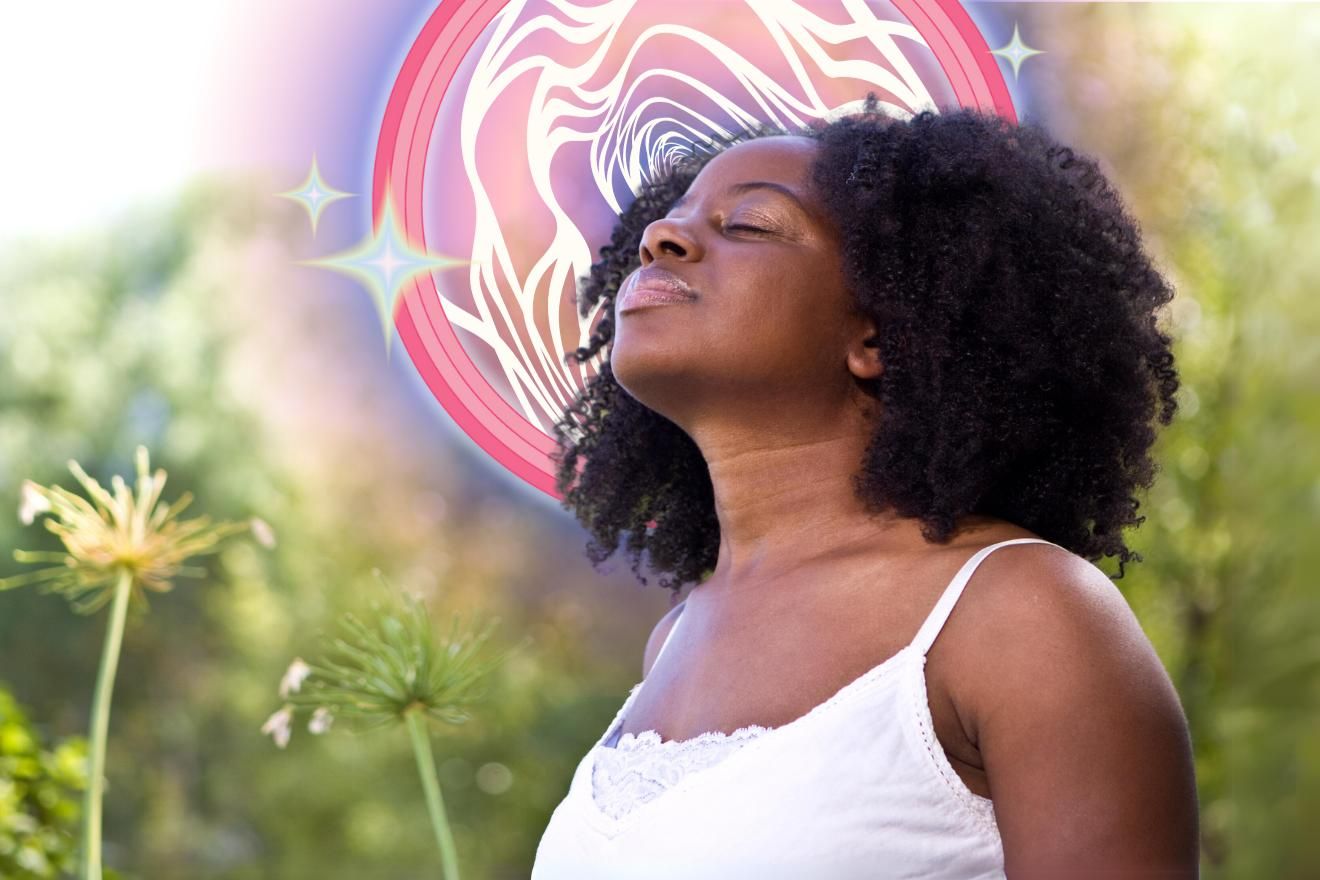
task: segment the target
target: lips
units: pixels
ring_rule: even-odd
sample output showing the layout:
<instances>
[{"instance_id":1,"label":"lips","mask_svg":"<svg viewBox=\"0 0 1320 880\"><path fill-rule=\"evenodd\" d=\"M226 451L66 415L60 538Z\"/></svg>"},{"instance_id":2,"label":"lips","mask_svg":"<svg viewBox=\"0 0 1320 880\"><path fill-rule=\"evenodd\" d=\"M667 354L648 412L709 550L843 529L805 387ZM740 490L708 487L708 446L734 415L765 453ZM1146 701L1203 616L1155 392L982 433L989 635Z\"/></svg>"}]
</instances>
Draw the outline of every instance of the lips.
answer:
<instances>
[{"instance_id":1,"label":"lips","mask_svg":"<svg viewBox=\"0 0 1320 880\"><path fill-rule=\"evenodd\" d=\"M697 295L686 282L669 272L653 267L646 267L639 270L625 287L619 299L618 308L620 312L627 311L649 305L689 302L696 300Z\"/></svg>"}]
</instances>

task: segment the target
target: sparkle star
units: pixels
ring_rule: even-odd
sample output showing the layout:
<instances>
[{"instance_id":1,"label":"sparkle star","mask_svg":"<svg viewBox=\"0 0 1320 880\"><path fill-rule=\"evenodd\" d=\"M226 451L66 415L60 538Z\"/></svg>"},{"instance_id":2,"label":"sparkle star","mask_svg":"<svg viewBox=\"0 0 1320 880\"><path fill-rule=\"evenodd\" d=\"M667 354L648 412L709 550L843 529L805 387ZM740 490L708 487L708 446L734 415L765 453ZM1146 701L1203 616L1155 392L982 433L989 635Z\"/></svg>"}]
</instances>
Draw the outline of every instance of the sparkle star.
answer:
<instances>
[{"instance_id":1,"label":"sparkle star","mask_svg":"<svg viewBox=\"0 0 1320 880\"><path fill-rule=\"evenodd\" d=\"M379 229L372 236L350 249L328 257L296 262L300 264L330 269L355 278L366 288L376 307L380 320L388 357L398 303L404 283L421 272L469 264L470 261L442 255L434 255L413 249L402 234L391 202L387 195L384 207L384 218Z\"/></svg>"},{"instance_id":2,"label":"sparkle star","mask_svg":"<svg viewBox=\"0 0 1320 880\"><path fill-rule=\"evenodd\" d=\"M354 194L336 190L324 182L319 173L315 154L313 154L311 168L307 177L297 189L278 193L279 197L287 198L300 204L309 214L313 235L315 235L318 218L323 208L340 199L354 197Z\"/></svg>"},{"instance_id":3,"label":"sparkle star","mask_svg":"<svg viewBox=\"0 0 1320 880\"><path fill-rule=\"evenodd\" d=\"M991 54L1000 56L1010 61L1012 65L1015 80L1017 79L1020 65L1026 59L1038 54L1045 54L1042 50L1032 48L1021 42L1017 25L1015 21L1013 39L1006 45L998 49L991 50Z\"/></svg>"}]
</instances>

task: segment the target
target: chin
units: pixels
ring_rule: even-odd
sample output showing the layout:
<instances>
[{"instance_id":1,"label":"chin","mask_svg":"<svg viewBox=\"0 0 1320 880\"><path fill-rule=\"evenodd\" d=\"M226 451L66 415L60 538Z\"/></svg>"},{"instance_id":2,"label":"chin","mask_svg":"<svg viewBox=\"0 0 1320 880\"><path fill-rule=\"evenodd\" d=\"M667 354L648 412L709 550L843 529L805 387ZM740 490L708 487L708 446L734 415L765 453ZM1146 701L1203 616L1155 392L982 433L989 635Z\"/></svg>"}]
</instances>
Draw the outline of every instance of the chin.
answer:
<instances>
[{"instance_id":1,"label":"chin","mask_svg":"<svg viewBox=\"0 0 1320 880\"><path fill-rule=\"evenodd\" d=\"M676 411L685 398L690 399L694 379L689 369L690 365L679 358L675 351L637 351L623 347L611 351L610 364L615 380L623 390L644 406L672 420Z\"/></svg>"}]
</instances>

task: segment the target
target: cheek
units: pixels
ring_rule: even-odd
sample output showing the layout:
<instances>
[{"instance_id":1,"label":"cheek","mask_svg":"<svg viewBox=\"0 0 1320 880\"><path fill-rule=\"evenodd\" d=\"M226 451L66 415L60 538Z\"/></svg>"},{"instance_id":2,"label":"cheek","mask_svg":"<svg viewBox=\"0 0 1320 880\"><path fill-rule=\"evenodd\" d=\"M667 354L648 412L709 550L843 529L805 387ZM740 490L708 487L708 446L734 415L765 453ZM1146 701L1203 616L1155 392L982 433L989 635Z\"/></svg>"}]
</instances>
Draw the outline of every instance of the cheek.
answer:
<instances>
[{"instance_id":1,"label":"cheek","mask_svg":"<svg viewBox=\"0 0 1320 880\"><path fill-rule=\"evenodd\" d=\"M814 291L786 284L783 278L752 293L758 294L720 303L718 314L711 313L712 322L697 342L699 347L705 342L713 373L731 372L747 378L756 376L770 385L807 376L823 378L839 359L832 354L838 348L837 331L831 329L826 312L811 300Z\"/></svg>"},{"instance_id":2,"label":"cheek","mask_svg":"<svg viewBox=\"0 0 1320 880\"><path fill-rule=\"evenodd\" d=\"M729 297L729 328L739 328L750 337L766 340L773 339L795 350L814 349L835 338L835 331L842 317L845 295L835 269L815 261L801 259L773 260L766 259L749 268L735 297Z\"/></svg>"}]
</instances>

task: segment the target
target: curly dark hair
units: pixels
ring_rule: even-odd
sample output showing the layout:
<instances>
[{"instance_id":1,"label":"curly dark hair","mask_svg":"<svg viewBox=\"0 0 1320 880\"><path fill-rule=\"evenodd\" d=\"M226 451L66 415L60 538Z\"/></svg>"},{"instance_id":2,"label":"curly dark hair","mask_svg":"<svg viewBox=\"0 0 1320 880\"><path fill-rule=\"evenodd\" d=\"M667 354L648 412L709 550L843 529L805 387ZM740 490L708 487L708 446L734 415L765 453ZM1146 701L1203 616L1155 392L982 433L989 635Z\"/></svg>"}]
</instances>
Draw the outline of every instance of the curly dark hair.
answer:
<instances>
[{"instance_id":1,"label":"curly dark hair","mask_svg":"<svg viewBox=\"0 0 1320 880\"><path fill-rule=\"evenodd\" d=\"M843 268L858 305L877 323L881 376L855 380L882 405L882 416L853 484L866 508L920 519L927 542L947 542L963 515L986 515L1012 522L1091 561L1118 555L1118 579L1126 562L1143 558L1125 545L1121 531L1144 522L1134 490L1151 487L1159 467L1148 454L1157 436L1152 422L1171 423L1179 385L1169 336L1157 327L1157 311L1175 295L1143 249L1139 227L1092 158L1059 144L1037 122L1016 123L980 110L923 111L903 121L879 111L871 94L860 112L794 131L762 125L716 140L641 187L578 288L581 317L606 300L588 344L565 356L582 364L613 340L615 292L640 262L639 247L647 224L664 216L714 154L756 136L795 134L818 140L811 179L841 235ZM562 502L590 532L587 554L595 568L616 551L621 531L637 578L643 550L675 599L684 583L701 581L714 570L720 538L712 485L702 452L686 432L627 393L616 381L607 358L555 425L557 480Z\"/></svg>"}]
</instances>

